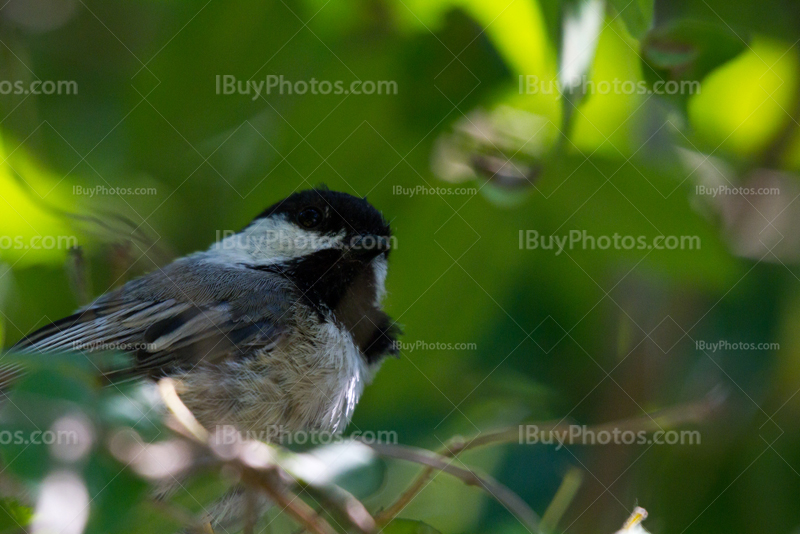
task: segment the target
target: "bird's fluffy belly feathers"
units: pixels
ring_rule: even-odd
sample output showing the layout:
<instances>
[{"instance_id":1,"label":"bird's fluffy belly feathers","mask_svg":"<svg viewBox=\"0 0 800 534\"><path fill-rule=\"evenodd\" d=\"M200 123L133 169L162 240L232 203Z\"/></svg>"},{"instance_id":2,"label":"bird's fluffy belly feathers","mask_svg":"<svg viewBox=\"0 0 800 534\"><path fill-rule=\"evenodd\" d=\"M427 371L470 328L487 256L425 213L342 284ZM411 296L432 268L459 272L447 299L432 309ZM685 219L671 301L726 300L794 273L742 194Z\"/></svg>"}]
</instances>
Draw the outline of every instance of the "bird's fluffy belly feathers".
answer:
<instances>
[{"instance_id":1,"label":"bird's fluffy belly feathers","mask_svg":"<svg viewBox=\"0 0 800 534\"><path fill-rule=\"evenodd\" d=\"M232 360L206 367L198 366L190 372L177 375L181 399L205 427L213 430L220 425L232 425L245 432L255 433L261 439L269 439L287 432L310 430L341 432L348 423L366 383L370 380L371 374L350 333L327 322L313 328L314 335L297 334L282 341L272 350L244 360ZM284 351L291 346L291 356Z\"/></svg>"}]
</instances>

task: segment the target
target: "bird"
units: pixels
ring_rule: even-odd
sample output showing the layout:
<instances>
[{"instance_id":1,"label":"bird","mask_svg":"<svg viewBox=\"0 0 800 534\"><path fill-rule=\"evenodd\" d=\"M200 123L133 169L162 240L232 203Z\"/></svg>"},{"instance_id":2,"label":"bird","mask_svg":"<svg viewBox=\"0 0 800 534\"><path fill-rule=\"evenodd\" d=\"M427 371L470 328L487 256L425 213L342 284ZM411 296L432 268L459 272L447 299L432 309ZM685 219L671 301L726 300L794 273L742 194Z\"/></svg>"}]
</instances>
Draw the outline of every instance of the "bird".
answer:
<instances>
[{"instance_id":1,"label":"bird","mask_svg":"<svg viewBox=\"0 0 800 534\"><path fill-rule=\"evenodd\" d=\"M173 379L180 398L201 424L210 430L230 425L242 432L262 433L312 430L339 433L347 426L364 389L387 356L396 356L400 328L383 310L389 253L397 245L386 219L364 198L319 187L296 192L267 208L240 231L217 240L207 250L191 253L97 298L91 304L24 337L11 350L37 353L121 351L129 356L129 364L99 372L110 383L133 379L157 380L166 377Z\"/></svg>"}]
</instances>

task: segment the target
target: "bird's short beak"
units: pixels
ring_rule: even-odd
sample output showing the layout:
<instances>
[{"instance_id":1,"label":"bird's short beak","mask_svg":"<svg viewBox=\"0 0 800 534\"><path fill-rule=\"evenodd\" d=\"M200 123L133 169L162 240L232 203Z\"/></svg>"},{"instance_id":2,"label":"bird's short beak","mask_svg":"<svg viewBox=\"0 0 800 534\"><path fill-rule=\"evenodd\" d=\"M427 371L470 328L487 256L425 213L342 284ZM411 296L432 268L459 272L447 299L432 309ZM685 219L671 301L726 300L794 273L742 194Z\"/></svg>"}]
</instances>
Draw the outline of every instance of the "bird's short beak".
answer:
<instances>
[{"instance_id":1,"label":"bird's short beak","mask_svg":"<svg viewBox=\"0 0 800 534\"><path fill-rule=\"evenodd\" d=\"M352 256L362 260L369 260L389 251L390 249L390 240L385 236L369 234L359 236L352 241L348 251Z\"/></svg>"}]
</instances>

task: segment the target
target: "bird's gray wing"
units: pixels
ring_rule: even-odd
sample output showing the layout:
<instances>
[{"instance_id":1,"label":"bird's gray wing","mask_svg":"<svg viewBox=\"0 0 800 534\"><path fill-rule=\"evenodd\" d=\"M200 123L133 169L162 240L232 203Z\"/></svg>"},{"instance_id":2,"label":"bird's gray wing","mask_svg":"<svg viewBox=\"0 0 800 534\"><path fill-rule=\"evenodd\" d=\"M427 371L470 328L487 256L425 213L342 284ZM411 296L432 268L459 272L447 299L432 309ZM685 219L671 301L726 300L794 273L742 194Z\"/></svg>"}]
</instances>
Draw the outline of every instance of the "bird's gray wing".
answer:
<instances>
[{"instance_id":1,"label":"bird's gray wing","mask_svg":"<svg viewBox=\"0 0 800 534\"><path fill-rule=\"evenodd\" d=\"M57 352L70 351L93 352L118 350L133 354L131 367L104 372L111 379L140 375L160 376L180 368L190 368L200 363L217 363L228 358L244 357L257 352L270 350L282 338L292 303L291 292L283 279L273 274L239 267L223 266L189 257L127 284L119 289L102 297L84 310L46 326L22 339L12 350L28 352Z\"/></svg>"}]
</instances>

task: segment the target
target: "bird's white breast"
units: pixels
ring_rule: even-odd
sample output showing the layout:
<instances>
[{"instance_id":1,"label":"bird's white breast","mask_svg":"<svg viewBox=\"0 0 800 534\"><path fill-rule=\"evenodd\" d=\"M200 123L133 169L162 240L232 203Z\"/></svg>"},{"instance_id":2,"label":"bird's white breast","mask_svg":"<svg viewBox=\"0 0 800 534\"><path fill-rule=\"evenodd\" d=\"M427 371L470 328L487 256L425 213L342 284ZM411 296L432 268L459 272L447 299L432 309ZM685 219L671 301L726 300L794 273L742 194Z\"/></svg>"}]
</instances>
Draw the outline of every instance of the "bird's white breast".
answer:
<instances>
[{"instance_id":1,"label":"bird's white breast","mask_svg":"<svg viewBox=\"0 0 800 534\"><path fill-rule=\"evenodd\" d=\"M177 377L182 383L181 398L202 424L211 430L219 426L232 425L245 432L251 432L261 439L271 439L276 435L306 430L341 432L347 425L366 384L370 379L370 372L349 332L329 322L324 322L296 334L271 351L242 361L228 361L205 369L200 367Z\"/></svg>"}]
</instances>

